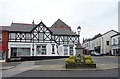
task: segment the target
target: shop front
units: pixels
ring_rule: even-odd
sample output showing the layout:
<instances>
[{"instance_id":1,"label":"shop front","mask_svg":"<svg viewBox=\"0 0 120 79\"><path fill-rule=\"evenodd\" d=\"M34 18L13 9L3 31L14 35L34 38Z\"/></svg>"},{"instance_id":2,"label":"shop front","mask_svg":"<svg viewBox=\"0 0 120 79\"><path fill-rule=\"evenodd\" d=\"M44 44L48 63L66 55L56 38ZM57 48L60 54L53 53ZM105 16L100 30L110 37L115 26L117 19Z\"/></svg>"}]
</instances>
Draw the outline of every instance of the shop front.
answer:
<instances>
[{"instance_id":1,"label":"shop front","mask_svg":"<svg viewBox=\"0 0 120 79\"><path fill-rule=\"evenodd\" d=\"M6 61L8 50L7 46L1 46L0 49L0 62L6 62Z\"/></svg>"}]
</instances>

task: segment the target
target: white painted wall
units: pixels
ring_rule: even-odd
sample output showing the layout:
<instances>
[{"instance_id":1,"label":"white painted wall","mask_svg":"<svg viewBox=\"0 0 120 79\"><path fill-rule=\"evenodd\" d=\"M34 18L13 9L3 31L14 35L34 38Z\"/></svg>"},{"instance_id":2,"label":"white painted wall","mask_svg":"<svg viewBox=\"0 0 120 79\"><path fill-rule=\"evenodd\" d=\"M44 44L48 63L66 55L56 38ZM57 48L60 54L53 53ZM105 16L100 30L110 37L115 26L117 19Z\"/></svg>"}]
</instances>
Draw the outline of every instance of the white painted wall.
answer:
<instances>
[{"instance_id":1,"label":"white painted wall","mask_svg":"<svg viewBox=\"0 0 120 79\"><path fill-rule=\"evenodd\" d=\"M111 38L111 47L112 45L111 49L113 55L113 49L118 49L119 48L118 45L118 35ZM114 42L115 39L115 44Z\"/></svg>"},{"instance_id":2,"label":"white painted wall","mask_svg":"<svg viewBox=\"0 0 120 79\"><path fill-rule=\"evenodd\" d=\"M111 36L116 35L114 34L118 34L116 32L112 31L111 31L108 33L103 35L102 38L102 52L100 53L104 54L110 51L111 49ZM106 45L106 41L109 41L109 45Z\"/></svg>"},{"instance_id":3,"label":"white painted wall","mask_svg":"<svg viewBox=\"0 0 120 79\"><path fill-rule=\"evenodd\" d=\"M56 43L34 43L34 52L34 56L65 56L64 54L64 45L59 45L58 48L59 55L57 52L57 48ZM33 50L32 52L33 44L33 43L27 43L13 42L9 42L8 45L8 50L9 48L8 54L8 58L10 58L11 54L11 47L24 48L30 48L30 56L32 56ZM36 49L37 45L46 45L46 55L40 55L36 54ZM75 49L76 45L70 44L64 44L67 45L68 45L68 55L65 55L68 56L69 56L70 48L69 50L69 45L73 45L73 51L75 56L76 54L76 50ZM54 44L54 48L55 54L52 54L52 44Z\"/></svg>"},{"instance_id":4,"label":"white painted wall","mask_svg":"<svg viewBox=\"0 0 120 79\"><path fill-rule=\"evenodd\" d=\"M26 48L30 48L31 49L31 53L30 53L32 57L32 43L25 43L13 42L8 42L8 50L9 48L8 53L8 58L10 58L11 54L11 47Z\"/></svg>"}]
</instances>

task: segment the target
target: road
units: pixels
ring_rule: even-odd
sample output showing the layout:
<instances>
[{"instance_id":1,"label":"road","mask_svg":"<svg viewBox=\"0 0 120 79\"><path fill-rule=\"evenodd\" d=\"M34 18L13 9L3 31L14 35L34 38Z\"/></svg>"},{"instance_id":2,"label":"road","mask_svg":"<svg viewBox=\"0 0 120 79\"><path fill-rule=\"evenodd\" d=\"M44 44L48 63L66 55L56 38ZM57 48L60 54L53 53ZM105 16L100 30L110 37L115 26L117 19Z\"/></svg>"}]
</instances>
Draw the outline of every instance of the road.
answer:
<instances>
[{"instance_id":1,"label":"road","mask_svg":"<svg viewBox=\"0 0 120 79\"><path fill-rule=\"evenodd\" d=\"M15 75L14 77L118 77L118 69L109 69L111 70L107 70L93 71L27 71L20 74Z\"/></svg>"},{"instance_id":2,"label":"road","mask_svg":"<svg viewBox=\"0 0 120 79\"><path fill-rule=\"evenodd\" d=\"M108 70L92 71L35 71L31 70L33 71L29 70L23 71L19 73L17 73L13 75L10 76L15 77L117 77L118 75L118 69L110 69ZM101 64L99 63L106 64L118 64L118 57L112 56L103 56L99 57L92 57L95 62L96 63ZM44 60L34 61L34 65L36 66L37 65L44 65L59 64L64 64L64 61L59 59L55 60ZM17 64L10 63L12 64L8 63L10 64L3 63L3 66L11 66L16 65L14 66L19 66L20 63L21 64L25 62L14 62ZM31 60L29 63L32 62ZM18 67L18 71L19 69L19 67ZM3 74L5 73L4 71ZM4 76L5 78L5 75Z\"/></svg>"}]
</instances>

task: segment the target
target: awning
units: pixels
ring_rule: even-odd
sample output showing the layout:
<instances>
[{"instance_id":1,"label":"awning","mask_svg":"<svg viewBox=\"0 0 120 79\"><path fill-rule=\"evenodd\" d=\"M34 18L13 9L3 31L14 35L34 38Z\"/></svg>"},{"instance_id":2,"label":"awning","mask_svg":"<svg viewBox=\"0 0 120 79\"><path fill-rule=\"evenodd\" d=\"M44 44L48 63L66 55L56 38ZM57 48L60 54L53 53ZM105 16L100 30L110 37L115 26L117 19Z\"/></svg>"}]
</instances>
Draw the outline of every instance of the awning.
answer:
<instances>
[{"instance_id":1,"label":"awning","mask_svg":"<svg viewBox=\"0 0 120 79\"><path fill-rule=\"evenodd\" d=\"M8 49L8 47L6 46L0 46L0 51L7 51Z\"/></svg>"}]
</instances>

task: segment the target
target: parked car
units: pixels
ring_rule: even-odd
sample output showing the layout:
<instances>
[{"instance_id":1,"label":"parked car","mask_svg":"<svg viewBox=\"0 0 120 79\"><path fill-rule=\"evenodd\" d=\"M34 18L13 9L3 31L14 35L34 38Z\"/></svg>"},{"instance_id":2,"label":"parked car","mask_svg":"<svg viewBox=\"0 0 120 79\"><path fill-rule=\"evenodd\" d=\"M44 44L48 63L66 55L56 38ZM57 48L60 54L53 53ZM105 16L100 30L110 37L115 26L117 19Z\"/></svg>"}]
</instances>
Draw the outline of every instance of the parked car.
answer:
<instances>
[{"instance_id":1,"label":"parked car","mask_svg":"<svg viewBox=\"0 0 120 79\"><path fill-rule=\"evenodd\" d=\"M92 56L100 56L102 55L96 52L92 52L91 55Z\"/></svg>"}]
</instances>

